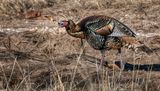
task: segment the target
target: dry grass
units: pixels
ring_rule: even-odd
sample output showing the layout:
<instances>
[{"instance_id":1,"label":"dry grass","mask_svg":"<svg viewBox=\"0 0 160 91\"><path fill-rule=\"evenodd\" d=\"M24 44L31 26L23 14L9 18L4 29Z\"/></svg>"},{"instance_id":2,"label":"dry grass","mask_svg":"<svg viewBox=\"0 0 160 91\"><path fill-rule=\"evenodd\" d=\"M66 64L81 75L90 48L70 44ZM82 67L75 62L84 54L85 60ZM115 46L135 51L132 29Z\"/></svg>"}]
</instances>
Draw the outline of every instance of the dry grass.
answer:
<instances>
[{"instance_id":1,"label":"dry grass","mask_svg":"<svg viewBox=\"0 0 160 91\"><path fill-rule=\"evenodd\" d=\"M60 35L53 35L49 32L27 31L23 31L25 32L15 33L11 35L6 33L1 33L1 41L2 39L0 47L4 50L0 54L1 61L0 80L1 85L0 86L1 89L16 90L23 90L27 91L34 90L44 90L50 91L54 90L63 91L120 91L136 91L134 90L143 91L158 91L159 87L158 82L159 84L159 74L149 71L148 72L142 71L133 71L127 72L129 71L115 70L110 70L106 68L103 68L97 71L96 64L89 61L93 61L99 60L94 57L81 55L82 54L75 54L80 52L76 39L70 39L65 33L64 37L57 37ZM131 62L132 58L134 60L133 64L138 63L134 57L135 54L133 54L129 57ZM65 38L67 43L63 43L65 40L61 40ZM112 56L111 58L113 61L114 57ZM75 46L78 49L74 49ZM139 55L140 58L143 55ZM67 47L66 45L71 45ZM91 48L87 50L92 50ZM93 53L88 53L93 55ZM140 59L141 61L144 59Z\"/></svg>"},{"instance_id":2,"label":"dry grass","mask_svg":"<svg viewBox=\"0 0 160 91\"><path fill-rule=\"evenodd\" d=\"M1 13L5 13L9 14L14 13L12 14L19 12L24 12L28 10L40 10L44 8L52 7L56 8L60 7L67 8L81 8L90 10L91 9L97 9L114 8L123 8L141 4L138 8L142 9L143 8L143 4L151 4L151 3L154 4L158 5L160 3L159 0L140 0L136 1L132 0L121 0L123 1L117 0L91 0L87 1L83 0L66 0L68 1L64 0L26 0L28 1L24 0L2 0L3 1L0 1L1 5L0 3L0 11Z\"/></svg>"},{"instance_id":3,"label":"dry grass","mask_svg":"<svg viewBox=\"0 0 160 91\"><path fill-rule=\"evenodd\" d=\"M0 0L1 5L0 3L0 11L3 13L9 13L7 14L11 13L24 12L28 10L33 10L31 9L36 10L41 10L39 9L50 7L55 5L56 4L56 0L26 0L28 1L24 0L2 0L1 2Z\"/></svg>"},{"instance_id":4,"label":"dry grass","mask_svg":"<svg viewBox=\"0 0 160 91\"><path fill-rule=\"evenodd\" d=\"M63 32L58 32L64 29L59 29L56 25L57 21L64 18L66 19L70 18L77 22L78 21L85 16L96 14L103 14L114 17L119 20L123 22L137 32L144 33L155 33L159 34L159 23L160 15L159 6L160 0L141 0L137 1L131 0L88 0L90 1L82 0L2 0L0 6L0 20L1 30L4 29L3 32L0 32L0 90L21 91L37 91L41 90L48 91L115 91L159 91L160 87L160 76L159 72L151 71L135 70L131 71L113 70L108 69L104 67L97 71L97 67L96 62L100 56L98 51L94 50L87 45L86 46L87 50L87 55L81 55L81 50L79 45L79 39L72 38ZM156 54L147 55L143 53L136 54L128 49L124 49L122 55L124 60L132 64L159 64L159 58ZM5 20L3 14L7 15L7 17L13 17L9 15L15 14L18 12L23 12L34 9L32 10L42 11L42 14L49 14L53 16L56 21L54 23L44 20L20 20L16 18ZM143 38L140 38L143 42L153 49L158 54L160 54L160 38L157 34L157 36L151 36ZM106 60L111 61L116 59L115 51L111 51L106 53ZM34 26L38 29L31 31L24 31L24 29L31 30ZM46 31L47 29L53 30L51 31ZM13 30L21 31L20 32L12 31Z\"/></svg>"}]
</instances>

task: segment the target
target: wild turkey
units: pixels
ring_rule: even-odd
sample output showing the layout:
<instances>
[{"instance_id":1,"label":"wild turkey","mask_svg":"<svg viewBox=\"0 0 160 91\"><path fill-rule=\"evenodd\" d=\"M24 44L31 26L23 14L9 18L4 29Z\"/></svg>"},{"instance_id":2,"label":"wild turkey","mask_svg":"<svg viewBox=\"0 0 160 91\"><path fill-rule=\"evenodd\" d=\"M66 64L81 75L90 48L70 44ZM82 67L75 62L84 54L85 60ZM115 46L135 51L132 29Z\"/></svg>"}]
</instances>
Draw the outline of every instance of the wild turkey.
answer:
<instances>
[{"instance_id":1,"label":"wild turkey","mask_svg":"<svg viewBox=\"0 0 160 91\"><path fill-rule=\"evenodd\" d=\"M96 15L94 16L90 16L85 18L78 23L76 24L71 20L63 20L58 23L59 26L61 27L65 27L66 30L68 34L72 36L77 38L84 39L88 42L90 46L97 50L100 50L102 55L101 61L101 65L102 65L105 55L105 51L107 50L114 49L118 50L119 54L121 52L121 48L124 46L134 49L139 48L148 53L150 53L151 52L149 48L147 47L141 42L136 39L136 34L130 29L125 25L119 21L111 17L106 16L102 15ZM109 66L108 64L107 66Z\"/></svg>"}]
</instances>

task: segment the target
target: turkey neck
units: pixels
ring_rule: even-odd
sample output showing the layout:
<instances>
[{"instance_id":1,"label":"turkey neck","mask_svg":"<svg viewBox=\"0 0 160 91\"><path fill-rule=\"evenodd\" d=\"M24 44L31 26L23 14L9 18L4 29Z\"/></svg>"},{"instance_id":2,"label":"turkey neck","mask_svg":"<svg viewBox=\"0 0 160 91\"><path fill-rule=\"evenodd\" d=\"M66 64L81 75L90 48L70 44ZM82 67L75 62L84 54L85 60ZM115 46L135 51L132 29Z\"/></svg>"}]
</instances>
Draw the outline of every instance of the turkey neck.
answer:
<instances>
[{"instance_id":1,"label":"turkey neck","mask_svg":"<svg viewBox=\"0 0 160 91\"><path fill-rule=\"evenodd\" d=\"M73 37L84 39L85 37L83 31L81 31L80 27L78 25L74 24L70 25L66 28L67 33Z\"/></svg>"}]
</instances>

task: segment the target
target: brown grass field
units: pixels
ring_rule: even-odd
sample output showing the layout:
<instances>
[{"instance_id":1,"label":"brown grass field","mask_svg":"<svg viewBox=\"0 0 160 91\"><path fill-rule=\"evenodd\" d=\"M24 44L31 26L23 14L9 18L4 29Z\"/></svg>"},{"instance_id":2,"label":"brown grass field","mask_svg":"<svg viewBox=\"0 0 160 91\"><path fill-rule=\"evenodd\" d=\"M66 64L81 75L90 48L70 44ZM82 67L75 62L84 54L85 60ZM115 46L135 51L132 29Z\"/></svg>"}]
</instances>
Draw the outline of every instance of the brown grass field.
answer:
<instances>
[{"instance_id":1,"label":"brown grass field","mask_svg":"<svg viewBox=\"0 0 160 91\"><path fill-rule=\"evenodd\" d=\"M0 91L160 91L160 22L160 0L87 0L18 0L1 0L0 3ZM57 22L63 19L71 19L77 22L83 18L90 15L105 15L113 17L122 22L139 34L138 39L142 41L155 52L147 56L147 53L140 52L136 53L128 49L123 48L122 60L126 62L124 70L120 69L109 69L104 66L97 71L98 60L100 60L100 55L99 51L92 49L87 43L85 44L86 50L86 55L82 55L82 50L80 47L80 40L72 37L67 34L64 29L62 29L57 26ZM105 60L111 62L117 61L116 51L112 50L107 52ZM53 16L54 22L48 20L43 16Z\"/></svg>"}]
</instances>

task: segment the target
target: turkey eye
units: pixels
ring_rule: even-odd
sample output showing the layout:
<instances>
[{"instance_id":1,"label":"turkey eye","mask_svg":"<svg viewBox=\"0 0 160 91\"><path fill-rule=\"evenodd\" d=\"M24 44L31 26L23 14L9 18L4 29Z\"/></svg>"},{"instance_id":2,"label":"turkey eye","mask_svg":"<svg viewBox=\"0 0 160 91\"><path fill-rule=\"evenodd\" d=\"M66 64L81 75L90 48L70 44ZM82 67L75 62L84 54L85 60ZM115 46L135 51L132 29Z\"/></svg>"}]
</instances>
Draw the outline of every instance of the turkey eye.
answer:
<instances>
[{"instance_id":1,"label":"turkey eye","mask_svg":"<svg viewBox=\"0 0 160 91\"><path fill-rule=\"evenodd\" d=\"M62 22L59 24L62 26L65 24Z\"/></svg>"},{"instance_id":2,"label":"turkey eye","mask_svg":"<svg viewBox=\"0 0 160 91\"><path fill-rule=\"evenodd\" d=\"M64 26L64 23L63 22L59 22L58 25L62 27Z\"/></svg>"}]
</instances>

